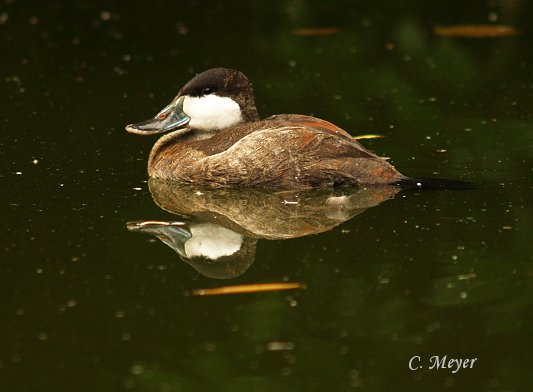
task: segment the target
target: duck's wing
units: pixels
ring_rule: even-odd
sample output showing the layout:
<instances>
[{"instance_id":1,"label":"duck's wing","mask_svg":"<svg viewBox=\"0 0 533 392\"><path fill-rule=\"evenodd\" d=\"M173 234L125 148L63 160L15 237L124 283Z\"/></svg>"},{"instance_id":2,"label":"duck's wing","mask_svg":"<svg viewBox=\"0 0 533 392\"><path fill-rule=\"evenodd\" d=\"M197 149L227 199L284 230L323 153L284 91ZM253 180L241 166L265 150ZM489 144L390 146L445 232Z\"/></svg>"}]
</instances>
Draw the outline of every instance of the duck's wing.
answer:
<instances>
[{"instance_id":1,"label":"duck's wing","mask_svg":"<svg viewBox=\"0 0 533 392\"><path fill-rule=\"evenodd\" d=\"M274 115L264 120L282 124L295 124L312 128L317 130L334 134L340 136L345 137L352 138L352 136L344 130L329 122L315 117L305 115L291 114L280 114L278 115Z\"/></svg>"},{"instance_id":2,"label":"duck's wing","mask_svg":"<svg viewBox=\"0 0 533 392\"><path fill-rule=\"evenodd\" d=\"M364 157L370 157L381 158L365 148L350 134L341 128L327 121L314 117L305 115L283 114L281 115L275 115L265 119L277 123L281 126L293 125L297 133L301 128L305 128L313 133L322 134L328 134L343 139L346 143L340 143L342 144L361 151L355 154Z\"/></svg>"},{"instance_id":3,"label":"duck's wing","mask_svg":"<svg viewBox=\"0 0 533 392\"><path fill-rule=\"evenodd\" d=\"M194 177L204 179L206 183L217 183L223 185L258 185L291 187L306 186L324 186L345 183L387 183L402 177L394 168L383 159L368 151L348 134L332 124L325 121L306 116L291 117L290 119L271 118L261 121L261 126L252 131L239 127L229 132L240 132L241 137L226 149L203 158L192 168ZM224 143L228 142L228 138L224 138ZM227 130L219 133L226 134Z\"/></svg>"},{"instance_id":4,"label":"duck's wing","mask_svg":"<svg viewBox=\"0 0 533 392\"><path fill-rule=\"evenodd\" d=\"M372 156L377 158L378 156L369 151L365 148L347 132L333 124L324 120L310 116L291 114L281 114L272 116L260 121L240 124L229 129L222 130L211 137L207 139L201 139L190 143L188 147L207 155L213 155L226 151L238 142L247 137L258 138L255 134L270 131L293 129L293 133L292 137L303 137L308 140L310 134L325 135L330 135L345 141L348 145L365 152L364 156ZM264 142L269 143L269 139Z\"/></svg>"}]
</instances>

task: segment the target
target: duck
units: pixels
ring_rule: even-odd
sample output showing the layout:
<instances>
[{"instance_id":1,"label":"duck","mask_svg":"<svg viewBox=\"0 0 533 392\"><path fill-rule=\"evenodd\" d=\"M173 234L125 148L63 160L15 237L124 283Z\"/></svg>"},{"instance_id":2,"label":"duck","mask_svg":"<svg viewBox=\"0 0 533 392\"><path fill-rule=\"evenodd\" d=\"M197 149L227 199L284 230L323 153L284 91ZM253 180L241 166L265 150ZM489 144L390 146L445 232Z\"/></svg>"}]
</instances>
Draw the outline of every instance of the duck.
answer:
<instances>
[{"instance_id":1,"label":"duck","mask_svg":"<svg viewBox=\"0 0 533 392\"><path fill-rule=\"evenodd\" d=\"M202 186L223 187L258 187L288 189L326 188L344 185L370 186L375 185L394 185L404 188L441 187L443 183L406 177L384 158L377 155L364 147L349 133L328 121L307 115L295 114L280 114L260 119L256 106L252 84L241 71L225 68L213 68L198 74L185 84L171 102L150 120L126 125L126 132L142 135L164 134L153 146L148 158L148 177Z\"/></svg>"}]
</instances>

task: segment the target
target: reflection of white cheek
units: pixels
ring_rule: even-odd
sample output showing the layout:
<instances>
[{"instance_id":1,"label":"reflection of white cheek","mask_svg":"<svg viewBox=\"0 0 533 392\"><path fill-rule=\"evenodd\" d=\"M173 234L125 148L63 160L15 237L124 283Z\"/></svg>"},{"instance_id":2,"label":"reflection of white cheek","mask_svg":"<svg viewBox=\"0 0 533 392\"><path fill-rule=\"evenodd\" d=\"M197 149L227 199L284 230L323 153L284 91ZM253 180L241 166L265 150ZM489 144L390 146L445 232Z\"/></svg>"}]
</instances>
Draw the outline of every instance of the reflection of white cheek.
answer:
<instances>
[{"instance_id":1,"label":"reflection of white cheek","mask_svg":"<svg viewBox=\"0 0 533 392\"><path fill-rule=\"evenodd\" d=\"M327 198L326 203L329 206L336 207L340 209L344 207L348 207L350 199L346 196L333 196Z\"/></svg>"},{"instance_id":2,"label":"reflection of white cheek","mask_svg":"<svg viewBox=\"0 0 533 392\"><path fill-rule=\"evenodd\" d=\"M189 240L187 240L184 246L186 257L202 256L214 260L224 256L228 256L233 254L240 250L243 240L242 236L232 231L217 225L209 223L199 224L190 228L192 236Z\"/></svg>"},{"instance_id":3,"label":"reflection of white cheek","mask_svg":"<svg viewBox=\"0 0 533 392\"><path fill-rule=\"evenodd\" d=\"M192 97L186 96L183 103L183 110L191 119L189 123L190 128L209 131L223 129L242 122L241 110L239 104L227 97L222 97L212 94L201 97Z\"/></svg>"}]
</instances>

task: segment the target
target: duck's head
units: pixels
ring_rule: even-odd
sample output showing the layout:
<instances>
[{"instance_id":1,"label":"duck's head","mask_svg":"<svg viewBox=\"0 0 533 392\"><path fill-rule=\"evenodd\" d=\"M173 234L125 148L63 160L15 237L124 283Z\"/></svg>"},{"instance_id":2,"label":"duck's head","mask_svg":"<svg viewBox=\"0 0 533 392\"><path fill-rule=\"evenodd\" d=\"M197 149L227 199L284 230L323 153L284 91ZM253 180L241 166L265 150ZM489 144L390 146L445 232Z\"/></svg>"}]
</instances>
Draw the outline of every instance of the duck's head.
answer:
<instances>
[{"instance_id":1,"label":"duck's head","mask_svg":"<svg viewBox=\"0 0 533 392\"><path fill-rule=\"evenodd\" d=\"M183 86L174 100L153 118L143 122L127 125L126 130L131 133L146 135L173 131L184 128L197 131L214 132L230 127L242 122L255 121L259 119L255 104L252 86L244 74L236 70L221 68L214 68L199 74Z\"/></svg>"}]
</instances>

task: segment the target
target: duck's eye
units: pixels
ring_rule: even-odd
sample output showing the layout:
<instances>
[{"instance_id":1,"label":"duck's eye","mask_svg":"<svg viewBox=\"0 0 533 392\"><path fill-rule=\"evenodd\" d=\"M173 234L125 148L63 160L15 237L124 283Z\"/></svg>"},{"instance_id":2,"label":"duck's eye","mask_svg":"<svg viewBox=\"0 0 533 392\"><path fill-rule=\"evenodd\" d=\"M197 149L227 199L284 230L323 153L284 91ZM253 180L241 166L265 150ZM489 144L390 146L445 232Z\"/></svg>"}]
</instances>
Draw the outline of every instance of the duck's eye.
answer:
<instances>
[{"instance_id":1,"label":"duck's eye","mask_svg":"<svg viewBox=\"0 0 533 392\"><path fill-rule=\"evenodd\" d=\"M208 95L212 93L214 91L209 87L207 87L202 90L201 95Z\"/></svg>"},{"instance_id":2,"label":"duck's eye","mask_svg":"<svg viewBox=\"0 0 533 392\"><path fill-rule=\"evenodd\" d=\"M161 113L156 117L160 120L162 120L166 118L167 116L167 114L165 113Z\"/></svg>"}]
</instances>

